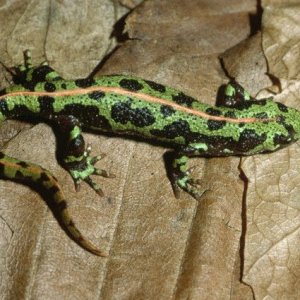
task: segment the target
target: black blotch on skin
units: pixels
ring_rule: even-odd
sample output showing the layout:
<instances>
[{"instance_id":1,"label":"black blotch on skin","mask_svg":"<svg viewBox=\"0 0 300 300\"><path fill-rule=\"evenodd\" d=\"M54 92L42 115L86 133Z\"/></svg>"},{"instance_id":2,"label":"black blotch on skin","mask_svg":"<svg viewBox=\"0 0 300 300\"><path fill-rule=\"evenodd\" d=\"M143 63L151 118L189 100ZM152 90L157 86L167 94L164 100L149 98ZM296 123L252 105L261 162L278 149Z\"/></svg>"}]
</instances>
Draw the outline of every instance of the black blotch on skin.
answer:
<instances>
[{"instance_id":1,"label":"black blotch on skin","mask_svg":"<svg viewBox=\"0 0 300 300\"><path fill-rule=\"evenodd\" d=\"M75 80L75 85L81 88L86 88L94 85L95 83L94 79L92 78L82 78L84 79L79 79Z\"/></svg>"},{"instance_id":2,"label":"black blotch on skin","mask_svg":"<svg viewBox=\"0 0 300 300\"><path fill-rule=\"evenodd\" d=\"M193 155L195 149L189 146L190 143L205 143L208 147L208 151L206 151L206 156L226 156L229 154L223 152L224 149L237 148L237 142L230 137L224 137L216 135L207 135L196 132L191 131L188 122L184 120L177 120L166 126L161 130L155 129L150 130L151 134L159 138L165 139L166 138L171 140L177 137L183 137L185 140L185 146L181 152L188 155Z\"/></svg>"},{"instance_id":3,"label":"black blotch on skin","mask_svg":"<svg viewBox=\"0 0 300 300\"><path fill-rule=\"evenodd\" d=\"M49 180L49 176L44 172L43 171L40 175L40 180L43 181L48 181Z\"/></svg>"},{"instance_id":4,"label":"black blotch on skin","mask_svg":"<svg viewBox=\"0 0 300 300\"><path fill-rule=\"evenodd\" d=\"M291 137L293 139L295 134L295 130L292 125L286 124L284 123L283 125L287 131L290 138Z\"/></svg>"},{"instance_id":5,"label":"black blotch on skin","mask_svg":"<svg viewBox=\"0 0 300 300\"><path fill-rule=\"evenodd\" d=\"M15 69L16 73L13 77L13 80L15 84L19 84L23 86L25 88L31 91L34 91L37 83L47 81L46 78L48 74L54 71L52 68L46 65L42 65L44 66L35 67L34 69L26 70L21 71L17 69ZM51 79L54 80L63 79L59 76L56 77ZM27 79L30 78L30 80Z\"/></svg>"},{"instance_id":6,"label":"black blotch on skin","mask_svg":"<svg viewBox=\"0 0 300 300\"><path fill-rule=\"evenodd\" d=\"M131 102L127 102L125 103L117 103L112 106L111 112L111 116L114 121L125 125L127 122L131 122L134 125L138 127L143 127L152 125L155 121L155 117L154 117L149 109L145 107L146 108L131 108Z\"/></svg>"},{"instance_id":7,"label":"black blotch on skin","mask_svg":"<svg viewBox=\"0 0 300 300\"><path fill-rule=\"evenodd\" d=\"M71 115L78 119L81 124L88 127L94 127L96 128L110 130L111 128L110 122L103 116L99 114L99 109L96 107L91 105L69 104L64 106L64 110L60 111L60 115Z\"/></svg>"},{"instance_id":8,"label":"black blotch on skin","mask_svg":"<svg viewBox=\"0 0 300 300\"><path fill-rule=\"evenodd\" d=\"M26 180L32 181L31 177L29 176L24 176L24 175L21 171L17 170L19 171L16 171L15 175L15 179Z\"/></svg>"},{"instance_id":9,"label":"black blotch on skin","mask_svg":"<svg viewBox=\"0 0 300 300\"><path fill-rule=\"evenodd\" d=\"M17 172L16 170L15 177L16 179L20 179L24 178L23 174L18 170Z\"/></svg>"},{"instance_id":10,"label":"black blotch on skin","mask_svg":"<svg viewBox=\"0 0 300 300\"><path fill-rule=\"evenodd\" d=\"M213 120L209 120L207 121L208 129L211 130L217 130L223 128L226 124L226 122L224 121Z\"/></svg>"},{"instance_id":11,"label":"black blotch on skin","mask_svg":"<svg viewBox=\"0 0 300 300\"><path fill-rule=\"evenodd\" d=\"M85 143L82 135L80 135L70 141L69 142L67 147L66 152L68 156L73 156L78 157L82 155L85 149Z\"/></svg>"},{"instance_id":12,"label":"black blotch on skin","mask_svg":"<svg viewBox=\"0 0 300 300\"><path fill-rule=\"evenodd\" d=\"M25 71L22 72L17 74L18 75L13 76L13 82L18 85L21 85L26 89L30 91L34 91L36 86L37 82L41 82L31 79L29 82L27 79L27 72Z\"/></svg>"},{"instance_id":13,"label":"black blotch on skin","mask_svg":"<svg viewBox=\"0 0 300 300\"><path fill-rule=\"evenodd\" d=\"M95 91L90 93L89 92L88 97L94 100L97 100L98 101L105 96L105 93L101 91Z\"/></svg>"},{"instance_id":14,"label":"black blotch on skin","mask_svg":"<svg viewBox=\"0 0 300 300\"><path fill-rule=\"evenodd\" d=\"M66 89L67 87L68 86L64 83L62 83L61 86L62 89Z\"/></svg>"},{"instance_id":15,"label":"black blotch on skin","mask_svg":"<svg viewBox=\"0 0 300 300\"><path fill-rule=\"evenodd\" d=\"M36 184L39 186L42 186L48 190L46 191L49 191L51 195L53 195L58 191L58 187L57 186L53 186L49 187L46 188L44 185L45 182L49 181L49 179L50 179L48 174L44 171L42 173L41 171L40 177L36 180ZM54 175L53 178L55 179Z\"/></svg>"},{"instance_id":16,"label":"black blotch on skin","mask_svg":"<svg viewBox=\"0 0 300 300\"><path fill-rule=\"evenodd\" d=\"M45 91L49 92L53 92L57 89L56 88L54 84L50 82L46 82L44 85L44 87Z\"/></svg>"},{"instance_id":17,"label":"black blotch on skin","mask_svg":"<svg viewBox=\"0 0 300 300\"><path fill-rule=\"evenodd\" d=\"M196 100L191 97L181 92L180 91L177 95L173 95L172 98L173 101L180 105L186 106L187 107L191 107L193 103Z\"/></svg>"},{"instance_id":18,"label":"black blotch on skin","mask_svg":"<svg viewBox=\"0 0 300 300\"><path fill-rule=\"evenodd\" d=\"M216 116L220 116L222 114L221 111L211 107L207 109L206 108L206 113L210 115Z\"/></svg>"},{"instance_id":19,"label":"black blotch on skin","mask_svg":"<svg viewBox=\"0 0 300 300\"><path fill-rule=\"evenodd\" d=\"M273 139L273 143L276 145L283 145L287 144L291 142L291 138L288 134L288 136L286 136L282 134L275 134ZM289 142L288 140L289 138Z\"/></svg>"},{"instance_id":20,"label":"black blotch on skin","mask_svg":"<svg viewBox=\"0 0 300 300\"><path fill-rule=\"evenodd\" d=\"M0 109L1 113L5 116L9 116L9 112L7 102L5 101L0 101Z\"/></svg>"},{"instance_id":21,"label":"black blotch on skin","mask_svg":"<svg viewBox=\"0 0 300 300\"><path fill-rule=\"evenodd\" d=\"M57 206L57 208L61 211L65 210L67 207L67 202L63 200L64 201L59 202Z\"/></svg>"},{"instance_id":22,"label":"black blotch on skin","mask_svg":"<svg viewBox=\"0 0 300 300\"><path fill-rule=\"evenodd\" d=\"M261 144L266 140L267 136L268 135L264 134L260 135L255 132L255 130L251 129L245 129L240 133L240 137L238 143L238 150L242 152L247 152L252 149Z\"/></svg>"},{"instance_id":23,"label":"black blotch on skin","mask_svg":"<svg viewBox=\"0 0 300 300\"><path fill-rule=\"evenodd\" d=\"M31 91L35 91L35 89L36 83L34 82L29 82L21 84L24 85L22 86Z\"/></svg>"},{"instance_id":24,"label":"black blotch on skin","mask_svg":"<svg viewBox=\"0 0 300 300\"><path fill-rule=\"evenodd\" d=\"M57 185L53 185L49 188L47 188L47 192L48 191L50 195L54 195L59 191L59 187Z\"/></svg>"},{"instance_id":25,"label":"black blotch on skin","mask_svg":"<svg viewBox=\"0 0 300 300\"><path fill-rule=\"evenodd\" d=\"M286 119L284 116L280 115L276 117L276 122L281 125L287 130L288 136L290 138L293 140L295 135L295 130L293 126L289 124L285 123ZM278 137L275 139L280 140Z\"/></svg>"},{"instance_id":26,"label":"black blotch on skin","mask_svg":"<svg viewBox=\"0 0 300 300\"><path fill-rule=\"evenodd\" d=\"M252 102L252 103L257 105L264 106L267 104L267 99L259 99L261 100L256 100L250 101L248 102Z\"/></svg>"},{"instance_id":27,"label":"black blotch on skin","mask_svg":"<svg viewBox=\"0 0 300 300\"><path fill-rule=\"evenodd\" d=\"M37 98L40 105L40 111L41 115L48 116L54 113L53 106L53 104L55 100L53 97L47 96L41 96Z\"/></svg>"},{"instance_id":28,"label":"black blotch on skin","mask_svg":"<svg viewBox=\"0 0 300 300\"><path fill-rule=\"evenodd\" d=\"M288 112L288 107L281 103L277 103L278 109L283 112Z\"/></svg>"},{"instance_id":29,"label":"black blotch on skin","mask_svg":"<svg viewBox=\"0 0 300 300\"><path fill-rule=\"evenodd\" d=\"M207 135L196 132L192 132L187 121L183 120L178 120L166 126L162 130L154 129L150 131L151 134L159 138L163 138L174 139L177 137L184 137L186 146L184 149L183 153L190 154L192 155L194 151L193 147L189 147L189 143L204 143L208 146L208 150L206 152L206 156L225 156L230 155L223 149L227 149L238 155L243 154L254 148L259 145L267 139L265 134L260 135L256 134L254 130L247 129L242 132L238 141L235 140L231 137L224 137L220 135Z\"/></svg>"},{"instance_id":30,"label":"black blotch on skin","mask_svg":"<svg viewBox=\"0 0 300 300\"><path fill-rule=\"evenodd\" d=\"M164 93L166 91L166 87L164 85L156 83L156 82L145 80L145 81L149 86L152 89L159 92Z\"/></svg>"},{"instance_id":31,"label":"black blotch on skin","mask_svg":"<svg viewBox=\"0 0 300 300\"><path fill-rule=\"evenodd\" d=\"M40 180L43 181L48 181L49 180L49 176L44 170L40 175ZM54 180L57 181L57 178L53 175L51 175Z\"/></svg>"},{"instance_id":32,"label":"black blotch on skin","mask_svg":"<svg viewBox=\"0 0 300 300\"><path fill-rule=\"evenodd\" d=\"M23 168L26 168L30 166L27 164L27 163L23 161L20 161L16 164L19 166Z\"/></svg>"},{"instance_id":33,"label":"black blotch on skin","mask_svg":"<svg viewBox=\"0 0 300 300\"><path fill-rule=\"evenodd\" d=\"M20 104L22 105L15 105L13 109L13 110L8 111L6 115L7 117L12 118L22 116L31 116L35 114L27 108L26 105ZM1 100L0 102L1 104Z\"/></svg>"},{"instance_id":34,"label":"black blotch on skin","mask_svg":"<svg viewBox=\"0 0 300 300\"><path fill-rule=\"evenodd\" d=\"M32 75L32 79L31 81L36 83L38 82L42 82L46 81L46 78L48 74L54 71L51 67L47 65L43 65L33 69ZM52 80L58 80L63 79L59 76L55 77L57 78L52 78Z\"/></svg>"},{"instance_id":35,"label":"black blotch on skin","mask_svg":"<svg viewBox=\"0 0 300 300\"><path fill-rule=\"evenodd\" d=\"M188 122L184 120L177 120L168 125L165 126L162 130L156 129L149 130L152 135L164 138L173 139L177 137L183 137L187 138L188 136L192 134L190 130L190 128Z\"/></svg>"},{"instance_id":36,"label":"black blotch on skin","mask_svg":"<svg viewBox=\"0 0 300 300\"><path fill-rule=\"evenodd\" d=\"M64 140L68 141L66 145L65 144L63 150L64 154L63 157L73 156L77 157L82 156L85 150L85 145L83 137L81 133L79 133L76 137L72 138L70 135L75 126L81 127L82 124L80 122L75 116L71 115L61 115L54 119L57 123L60 129L60 131L63 135L63 140ZM78 162L73 162L73 166L75 164L80 164L80 162L76 161ZM68 167L71 164L67 163ZM85 160L83 159L83 163L85 163Z\"/></svg>"},{"instance_id":37,"label":"black blotch on skin","mask_svg":"<svg viewBox=\"0 0 300 300\"><path fill-rule=\"evenodd\" d=\"M276 117L276 121L277 123L283 125L281 124L285 124L285 122L286 118L283 116L281 115Z\"/></svg>"},{"instance_id":38,"label":"black blotch on skin","mask_svg":"<svg viewBox=\"0 0 300 300\"><path fill-rule=\"evenodd\" d=\"M176 110L170 106L166 105L162 105L160 109L160 111L163 116L163 117L167 117L170 116L176 112Z\"/></svg>"},{"instance_id":39,"label":"black blotch on skin","mask_svg":"<svg viewBox=\"0 0 300 300\"><path fill-rule=\"evenodd\" d=\"M75 225L73 221L71 220L70 219L68 226L76 228L75 227Z\"/></svg>"},{"instance_id":40,"label":"black blotch on skin","mask_svg":"<svg viewBox=\"0 0 300 300\"><path fill-rule=\"evenodd\" d=\"M3 159L5 156L5 154L1 152L0 153L0 159Z\"/></svg>"},{"instance_id":41,"label":"black blotch on skin","mask_svg":"<svg viewBox=\"0 0 300 300\"><path fill-rule=\"evenodd\" d=\"M267 119L268 118L268 114L266 112L263 112L255 114L255 116L254 117L258 119Z\"/></svg>"},{"instance_id":42,"label":"black blotch on skin","mask_svg":"<svg viewBox=\"0 0 300 300\"><path fill-rule=\"evenodd\" d=\"M132 91L137 91L143 89L143 85L136 80L134 79L121 79L119 83L122 88Z\"/></svg>"},{"instance_id":43,"label":"black blotch on skin","mask_svg":"<svg viewBox=\"0 0 300 300\"><path fill-rule=\"evenodd\" d=\"M237 118L234 112L235 111L227 111L224 115L224 117L229 118L236 119Z\"/></svg>"},{"instance_id":44,"label":"black blotch on skin","mask_svg":"<svg viewBox=\"0 0 300 300\"><path fill-rule=\"evenodd\" d=\"M252 100L237 102L234 104L234 108L238 110L245 110L249 109L252 105L256 105L265 106L267 102L266 103L266 99L263 99L259 100Z\"/></svg>"}]
</instances>

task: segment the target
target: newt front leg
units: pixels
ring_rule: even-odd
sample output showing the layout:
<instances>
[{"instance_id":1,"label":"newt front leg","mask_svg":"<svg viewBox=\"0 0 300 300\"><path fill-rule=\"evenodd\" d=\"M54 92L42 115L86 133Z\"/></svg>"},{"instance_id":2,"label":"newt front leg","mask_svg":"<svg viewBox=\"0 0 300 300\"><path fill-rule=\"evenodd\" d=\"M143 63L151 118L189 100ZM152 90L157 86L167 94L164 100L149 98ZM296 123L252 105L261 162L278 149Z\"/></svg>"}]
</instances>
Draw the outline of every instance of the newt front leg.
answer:
<instances>
[{"instance_id":1,"label":"newt front leg","mask_svg":"<svg viewBox=\"0 0 300 300\"><path fill-rule=\"evenodd\" d=\"M94 167L95 163L104 157L104 155L95 156L95 157L90 156L91 147L89 145L86 149L84 139L82 135L81 129L81 125L78 119L71 115L60 115L56 116L51 117L58 125L63 135L65 143L65 147L63 155L63 159L64 167L68 170L74 181L77 190L79 189L81 180L87 183L101 196L105 195L104 194L100 186L91 179L90 175L99 175L103 177L110 178L114 178L114 175L104 170Z\"/></svg>"}]
</instances>

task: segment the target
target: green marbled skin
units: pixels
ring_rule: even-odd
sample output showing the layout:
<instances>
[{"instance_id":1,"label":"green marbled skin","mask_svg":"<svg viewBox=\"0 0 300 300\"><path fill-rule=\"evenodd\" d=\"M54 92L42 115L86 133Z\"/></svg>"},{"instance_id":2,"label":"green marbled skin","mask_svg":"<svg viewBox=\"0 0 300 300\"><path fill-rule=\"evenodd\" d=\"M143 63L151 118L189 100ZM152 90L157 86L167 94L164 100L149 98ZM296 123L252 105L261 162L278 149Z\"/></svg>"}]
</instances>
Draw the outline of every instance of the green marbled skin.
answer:
<instances>
[{"instance_id":1,"label":"green marbled skin","mask_svg":"<svg viewBox=\"0 0 300 300\"><path fill-rule=\"evenodd\" d=\"M300 112L270 99L255 100L241 86L234 82L229 83L226 89L224 102L219 106L204 104L177 90L149 81L126 75L115 75L69 81L63 79L45 63L35 68L31 64L30 52L25 51L25 65L12 69L13 77L16 84L2 91L0 105L0 121L21 116L35 116L55 122L61 130L66 145L63 161L65 168L69 171L77 186L82 181L87 181L100 195L104 194L101 189L89 176L94 174L106 177L114 177L104 170L95 168L94 164L102 157L90 157L90 148L86 149L81 130L83 128L141 137L163 142L174 150L174 160L172 166L172 182L176 196L181 188L197 199L204 193L197 188L199 181L191 178L187 166L188 158L194 156L213 156L246 155L274 151L300 138ZM38 166L12 158L3 154L0 158L0 175L5 178L32 181L38 183L46 189L53 191L53 199L61 213L61 221L73 239L90 252L99 255L105 255L86 240L78 230L67 212L65 199L58 183L51 173ZM14 160L13 164L8 162Z\"/></svg>"}]
</instances>

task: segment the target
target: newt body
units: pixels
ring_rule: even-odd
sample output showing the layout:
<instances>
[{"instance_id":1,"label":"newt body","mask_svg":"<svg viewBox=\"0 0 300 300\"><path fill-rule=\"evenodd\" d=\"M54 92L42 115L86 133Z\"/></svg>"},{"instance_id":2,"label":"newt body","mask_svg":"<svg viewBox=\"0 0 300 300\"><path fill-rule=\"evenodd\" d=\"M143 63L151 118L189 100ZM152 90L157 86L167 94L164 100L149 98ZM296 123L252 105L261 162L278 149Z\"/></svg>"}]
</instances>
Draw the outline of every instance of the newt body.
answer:
<instances>
[{"instance_id":1,"label":"newt body","mask_svg":"<svg viewBox=\"0 0 300 300\"><path fill-rule=\"evenodd\" d=\"M109 177L114 176L93 166L101 157L90 157L90 148L86 149L81 129L94 129L106 132L136 136L163 142L174 148L174 159L172 167L172 183L176 195L179 189L183 189L198 200L202 193L196 186L200 182L191 178L187 165L188 157L199 156L212 157L216 156L247 155L274 151L299 139L300 133L300 111L275 102L271 98L258 100L251 97L241 86L234 82L228 84L224 101L219 107L204 104L178 90L150 81L126 75L114 75L74 80L65 80L46 64L32 68L30 53L25 51L25 65L12 69L14 84L0 93L0 121L23 116L32 116L51 121L58 125L64 138L65 146L63 160L64 167L68 170L77 185L82 181L86 181L101 195L102 191L98 185L91 180L90 175L94 174ZM13 158L0 153L0 177L35 182L51 192L60 212L61 221L73 239L90 252L104 256L104 252L99 250L83 237L68 214L66 201L58 182L52 174L40 166Z\"/></svg>"}]
</instances>

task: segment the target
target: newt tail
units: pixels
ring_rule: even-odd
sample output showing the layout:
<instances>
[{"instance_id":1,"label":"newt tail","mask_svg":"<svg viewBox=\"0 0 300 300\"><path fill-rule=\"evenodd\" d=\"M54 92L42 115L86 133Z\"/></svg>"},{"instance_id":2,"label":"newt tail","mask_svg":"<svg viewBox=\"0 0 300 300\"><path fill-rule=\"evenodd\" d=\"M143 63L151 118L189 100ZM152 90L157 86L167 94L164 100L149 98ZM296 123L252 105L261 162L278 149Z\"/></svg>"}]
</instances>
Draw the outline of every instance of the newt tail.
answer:
<instances>
[{"instance_id":1,"label":"newt tail","mask_svg":"<svg viewBox=\"0 0 300 300\"><path fill-rule=\"evenodd\" d=\"M96 255L104 257L108 255L108 254L98 248L85 238L76 226L68 211L67 201L57 180L50 172L40 166L39 165L23 161L17 159L4 154L5 153L0 152L0 169L2 176L12 180L17 180L26 183L33 183L42 188L52 196L48 199L52 202L54 209L54 213L57 209L59 223L64 227L67 233L75 242L88 251Z\"/></svg>"}]
</instances>

